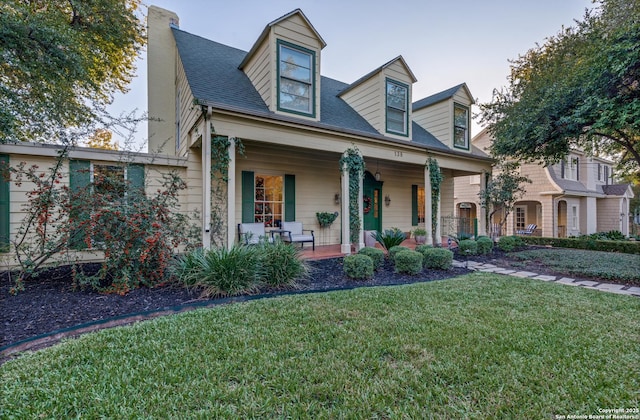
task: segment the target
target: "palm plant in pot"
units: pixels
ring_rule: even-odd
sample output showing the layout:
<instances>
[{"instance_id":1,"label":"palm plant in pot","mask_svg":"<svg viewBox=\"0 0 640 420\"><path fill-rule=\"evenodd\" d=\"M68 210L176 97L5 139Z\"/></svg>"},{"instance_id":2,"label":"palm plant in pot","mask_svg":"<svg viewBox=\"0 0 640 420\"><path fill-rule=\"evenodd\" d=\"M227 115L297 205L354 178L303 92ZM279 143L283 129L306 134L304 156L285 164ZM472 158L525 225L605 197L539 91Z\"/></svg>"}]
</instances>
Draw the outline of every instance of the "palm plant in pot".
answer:
<instances>
[{"instance_id":1,"label":"palm plant in pot","mask_svg":"<svg viewBox=\"0 0 640 420\"><path fill-rule=\"evenodd\" d=\"M426 236L427 234L426 229L418 227L417 228L413 230L414 241L415 240L417 244L425 244L426 242Z\"/></svg>"}]
</instances>

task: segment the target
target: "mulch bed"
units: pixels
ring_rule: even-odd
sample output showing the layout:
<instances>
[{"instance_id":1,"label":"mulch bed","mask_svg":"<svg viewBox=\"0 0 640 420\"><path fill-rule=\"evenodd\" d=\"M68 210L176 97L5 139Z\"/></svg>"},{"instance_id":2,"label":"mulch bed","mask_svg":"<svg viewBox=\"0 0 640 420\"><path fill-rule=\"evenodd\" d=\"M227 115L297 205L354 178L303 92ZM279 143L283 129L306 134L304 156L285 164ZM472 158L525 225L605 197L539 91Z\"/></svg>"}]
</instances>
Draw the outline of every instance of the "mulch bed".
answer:
<instances>
[{"instance_id":1,"label":"mulch bed","mask_svg":"<svg viewBox=\"0 0 640 420\"><path fill-rule=\"evenodd\" d=\"M12 284L8 276L2 276L0 282L0 323L2 330L0 349L38 337L36 348L52 344L62 338L115 325L121 325L170 313L239 300L243 297L227 299L202 299L197 290L189 290L176 284L170 284L155 288L140 288L132 291L123 296L116 294L104 294L91 290L79 290L73 287L69 269L62 268L26 283L24 290L14 295L9 293ZM358 287L400 284L438 280L458 276L469 272L463 268L453 268L449 270L426 270L422 275L414 276L394 273L393 263L388 262L369 280L353 280L343 275L342 258L310 261L311 273L309 278L301 281L296 289L280 290L264 288L258 292L259 296L282 293L321 291ZM33 342L19 346L19 350L34 348Z\"/></svg>"}]
</instances>

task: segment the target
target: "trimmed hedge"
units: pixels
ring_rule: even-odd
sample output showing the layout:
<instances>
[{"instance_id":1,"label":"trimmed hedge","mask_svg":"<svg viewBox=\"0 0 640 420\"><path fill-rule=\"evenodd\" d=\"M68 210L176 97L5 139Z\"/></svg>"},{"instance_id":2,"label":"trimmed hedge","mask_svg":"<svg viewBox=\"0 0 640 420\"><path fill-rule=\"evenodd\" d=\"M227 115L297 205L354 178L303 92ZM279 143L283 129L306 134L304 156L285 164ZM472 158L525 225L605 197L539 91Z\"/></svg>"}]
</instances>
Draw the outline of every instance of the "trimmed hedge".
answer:
<instances>
[{"instance_id":1,"label":"trimmed hedge","mask_svg":"<svg viewBox=\"0 0 640 420\"><path fill-rule=\"evenodd\" d=\"M510 252L523 247L525 244L521 236L502 236L498 241L498 248L505 252Z\"/></svg>"},{"instance_id":2,"label":"trimmed hedge","mask_svg":"<svg viewBox=\"0 0 640 420\"><path fill-rule=\"evenodd\" d=\"M388 250L389 254L389 258L393 261L395 261L395 256L396 256L398 252L402 251L411 250L408 248L403 246L397 245L392 247Z\"/></svg>"},{"instance_id":3,"label":"trimmed hedge","mask_svg":"<svg viewBox=\"0 0 640 420\"><path fill-rule=\"evenodd\" d=\"M526 244L559 247L564 248L583 249L610 252L617 252L631 254L640 254L640 241L629 241L597 240L589 238L558 238L540 237L528 236L522 238Z\"/></svg>"},{"instance_id":4,"label":"trimmed hedge","mask_svg":"<svg viewBox=\"0 0 640 420\"><path fill-rule=\"evenodd\" d=\"M359 250L358 254L368 255L372 259L374 266L374 271L381 267L384 261L385 254L383 250L373 247L365 247Z\"/></svg>"},{"instance_id":5,"label":"trimmed hedge","mask_svg":"<svg viewBox=\"0 0 640 420\"><path fill-rule=\"evenodd\" d=\"M343 271L349 278L356 279L369 279L373 277L374 269L374 264L372 258L363 254L354 254L343 257Z\"/></svg>"},{"instance_id":6,"label":"trimmed hedge","mask_svg":"<svg viewBox=\"0 0 640 420\"><path fill-rule=\"evenodd\" d=\"M420 244L422 245L418 245L415 247L415 251L419 252L422 254L424 254L424 250L433 248L433 245Z\"/></svg>"},{"instance_id":7,"label":"trimmed hedge","mask_svg":"<svg viewBox=\"0 0 640 420\"><path fill-rule=\"evenodd\" d=\"M410 250L402 250L395 255L395 273L406 273L411 275L415 275L422 272L423 266L423 255L418 252Z\"/></svg>"},{"instance_id":8,"label":"trimmed hedge","mask_svg":"<svg viewBox=\"0 0 640 420\"><path fill-rule=\"evenodd\" d=\"M465 239L459 241L458 246L459 246L458 251L461 255L477 255L478 251L478 246L476 241L472 239Z\"/></svg>"},{"instance_id":9,"label":"trimmed hedge","mask_svg":"<svg viewBox=\"0 0 640 420\"><path fill-rule=\"evenodd\" d=\"M453 252L447 249L443 248L427 248L422 252L423 256L423 265L425 268L438 269L446 270L452 268L453 256Z\"/></svg>"},{"instance_id":10,"label":"trimmed hedge","mask_svg":"<svg viewBox=\"0 0 640 420\"><path fill-rule=\"evenodd\" d=\"M479 254L484 255L490 254L492 253L494 244L492 239L486 236L479 236L476 240L478 251Z\"/></svg>"}]
</instances>

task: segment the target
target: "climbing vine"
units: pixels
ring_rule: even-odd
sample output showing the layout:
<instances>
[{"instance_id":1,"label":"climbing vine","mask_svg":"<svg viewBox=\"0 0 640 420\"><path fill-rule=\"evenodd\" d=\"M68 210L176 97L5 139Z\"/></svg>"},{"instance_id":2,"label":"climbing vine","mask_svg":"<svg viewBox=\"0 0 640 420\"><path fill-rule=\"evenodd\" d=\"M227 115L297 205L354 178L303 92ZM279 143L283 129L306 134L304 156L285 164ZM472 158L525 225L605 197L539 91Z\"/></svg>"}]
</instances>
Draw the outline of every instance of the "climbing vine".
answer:
<instances>
[{"instance_id":1,"label":"climbing vine","mask_svg":"<svg viewBox=\"0 0 640 420\"><path fill-rule=\"evenodd\" d=\"M245 149L241 139L212 134L211 139L211 196L212 200L211 211L211 240L213 245L218 246L225 246L226 234L227 208L227 192L229 177L228 171L230 162L229 151L232 140L235 144L237 156L245 156Z\"/></svg>"},{"instance_id":2,"label":"climbing vine","mask_svg":"<svg viewBox=\"0 0 640 420\"><path fill-rule=\"evenodd\" d=\"M435 237L436 230L438 222L438 207L440 196L441 183L443 182L443 176L440 170L439 164L435 158L429 157L426 163L428 167L431 185L432 207L431 211L432 223L432 232L431 232L434 243L440 243Z\"/></svg>"},{"instance_id":3,"label":"climbing vine","mask_svg":"<svg viewBox=\"0 0 640 420\"><path fill-rule=\"evenodd\" d=\"M349 213L350 235L350 239L352 243L357 243L359 239L360 227L359 203L358 196L359 198L360 181L365 169L365 164L361 154L357 147L353 146L344 152L339 162L341 172L346 167L349 174Z\"/></svg>"}]
</instances>

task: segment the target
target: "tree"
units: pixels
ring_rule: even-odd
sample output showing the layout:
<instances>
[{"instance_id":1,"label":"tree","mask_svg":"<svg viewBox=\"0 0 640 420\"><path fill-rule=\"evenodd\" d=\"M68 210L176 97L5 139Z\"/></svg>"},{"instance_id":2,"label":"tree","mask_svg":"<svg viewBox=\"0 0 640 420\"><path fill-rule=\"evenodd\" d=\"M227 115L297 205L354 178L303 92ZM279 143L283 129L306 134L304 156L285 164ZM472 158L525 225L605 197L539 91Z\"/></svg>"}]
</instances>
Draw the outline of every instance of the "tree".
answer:
<instances>
[{"instance_id":1,"label":"tree","mask_svg":"<svg viewBox=\"0 0 640 420\"><path fill-rule=\"evenodd\" d=\"M105 116L105 105L110 104L115 92L125 92L135 70L135 60L144 42L144 26L136 15L140 0L42 0L36 1L4 0L0 9L0 142L23 141L64 142L69 130L87 126Z\"/></svg>"},{"instance_id":2,"label":"tree","mask_svg":"<svg viewBox=\"0 0 640 420\"><path fill-rule=\"evenodd\" d=\"M494 157L514 157L528 162L539 161L549 164L557 162L566 156L571 148L580 148L591 154L609 156L618 159L618 169L623 173L638 173L640 169L640 2L636 0L598 0L599 7L585 13L584 20L547 39L543 45L532 49L512 62L508 87L495 92L491 103L481 105L481 120L495 139L490 151Z\"/></svg>"},{"instance_id":3,"label":"tree","mask_svg":"<svg viewBox=\"0 0 640 420\"><path fill-rule=\"evenodd\" d=\"M494 175L492 179L487 182L486 188L479 192L480 203L482 207L487 209L489 220L493 220L494 214L501 214L502 216L499 222L500 231L506 222L510 213L513 211L516 202L527 193L523 184L533 182L525 176L519 175L519 163L506 161L494 167ZM496 232L491 232L493 237Z\"/></svg>"},{"instance_id":4,"label":"tree","mask_svg":"<svg viewBox=\"0 0 640 420\"><path fill-rule=\"evenodd\" d=\"M88 147L106 150L118 150L118 144L112 142L112 131L105 129L96 129L92 135L89 138L86 143Z\"/></svg>"}]
</instances>

